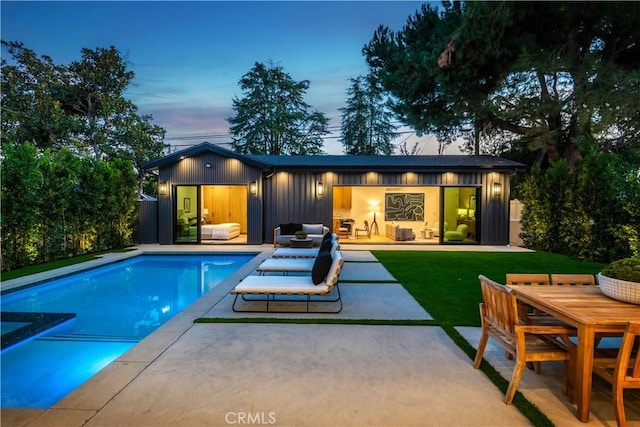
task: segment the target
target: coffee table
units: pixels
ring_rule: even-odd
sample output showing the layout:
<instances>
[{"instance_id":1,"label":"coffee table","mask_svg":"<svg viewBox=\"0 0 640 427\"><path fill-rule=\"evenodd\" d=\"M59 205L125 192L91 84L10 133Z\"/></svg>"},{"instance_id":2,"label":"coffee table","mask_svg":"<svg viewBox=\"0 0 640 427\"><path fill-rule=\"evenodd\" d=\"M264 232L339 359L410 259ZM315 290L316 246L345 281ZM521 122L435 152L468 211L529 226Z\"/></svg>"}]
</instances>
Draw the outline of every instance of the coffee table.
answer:
<instances>
[{"instance_id":1,"label":"coffee table","mask_svg":"<svg viewBox=\"0 0 640 427\"><path fill-rule=\"evenodd\" d=\"M290 247L293 248L312 248L313 244L313 239L309 237L303 239L295 238L290 239Z\"/></svg>"}]
</instances>

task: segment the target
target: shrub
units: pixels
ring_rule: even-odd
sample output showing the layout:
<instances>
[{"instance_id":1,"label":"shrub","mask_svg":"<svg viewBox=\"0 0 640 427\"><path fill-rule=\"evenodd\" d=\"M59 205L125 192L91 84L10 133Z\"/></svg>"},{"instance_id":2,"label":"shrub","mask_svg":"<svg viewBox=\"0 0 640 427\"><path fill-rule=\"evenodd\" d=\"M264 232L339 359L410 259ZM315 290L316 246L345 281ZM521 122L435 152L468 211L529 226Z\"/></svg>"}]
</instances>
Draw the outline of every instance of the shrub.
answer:
<instances>
[{"instance_id":1,"label":"shrub","mask_svg":"<svg viewBox=\"0 0 640 427\"><path fill-rule=\"evenodd\" d=\"M545 171L538 166L533 167L516 191L524 206L521 224L523 229L521 236L526 246L533 249L566 254L587 260L603 262L630 257L637 257L640 252L639 236L640 218L640 173L637 164L612 153L586 154L584 159L571 166L563 160L552 163Z\"/></svg>"},{"instance_id":2,"label":"shrub","mask_svg":"<svg viewBox=\"0 0 640 427\"><path fill-rule=\"evenodd\" d=\"M615 261L614 261L603 268L602 273L605 276L617 279L640 283L640 258L627 258Z\"/></svg>"}]
</instances>

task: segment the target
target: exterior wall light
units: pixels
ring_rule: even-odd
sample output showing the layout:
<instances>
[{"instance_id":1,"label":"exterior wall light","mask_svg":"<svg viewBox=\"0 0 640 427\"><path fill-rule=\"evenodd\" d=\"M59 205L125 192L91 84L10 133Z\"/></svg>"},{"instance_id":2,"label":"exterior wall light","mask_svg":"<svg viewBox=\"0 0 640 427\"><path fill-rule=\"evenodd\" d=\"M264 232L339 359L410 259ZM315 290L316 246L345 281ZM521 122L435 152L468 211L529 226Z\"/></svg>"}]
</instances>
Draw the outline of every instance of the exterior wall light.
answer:
<instances>
[{"instance_id":1,"label":"exterior wall light","mask_svg":"<svg viewBox=\"0 0 640 427\"><path fill-rule=\"evenodd\" d=\"M249 184L249 191L251 195L256 195L257 193L257 182L255 181L251 181Z\"/></svg>"},{"instance_id":2,"label":"exterior wall light","mask_svg":"<svg viewBox=\"0 0 640 427\"><path fill-rule=\"evenodd\" d=\"M324 193L324 186L322 182L318 182L317 185L316 192L318 196L322 196Z\"/></svg>"},{"instance_id":3,"label":"exterior wall light","mask_svg":"<svg viewBox=\"0 0 640 427\"><path fill-rule=\"evenodd\" d=\"M212 166L212 164L207 162L206 164L205 162L205 167L207 168L211 168Z\"/></svg>"},{"instance_id":4,"label":"exterior wall light","mask_svg":"<svg viewBox=\"0 0 640 427\"><path fill-rule=\"evenodd\" d=\"M167 195L168 193L168 184L166 181L162 181L158 183L158 194L161 195Z\"/></svg>"},{"instance_id":5,"label":"exterior wall light","mask_svg":"<svg viewBox=\"0 0 640 427\"><path fill-rule=\"evenodd\" d=\"M502 194L502 184L497 182L494 182L492 185L492 195L495 197L500 197Z\"/></svg>"}]
</instances>

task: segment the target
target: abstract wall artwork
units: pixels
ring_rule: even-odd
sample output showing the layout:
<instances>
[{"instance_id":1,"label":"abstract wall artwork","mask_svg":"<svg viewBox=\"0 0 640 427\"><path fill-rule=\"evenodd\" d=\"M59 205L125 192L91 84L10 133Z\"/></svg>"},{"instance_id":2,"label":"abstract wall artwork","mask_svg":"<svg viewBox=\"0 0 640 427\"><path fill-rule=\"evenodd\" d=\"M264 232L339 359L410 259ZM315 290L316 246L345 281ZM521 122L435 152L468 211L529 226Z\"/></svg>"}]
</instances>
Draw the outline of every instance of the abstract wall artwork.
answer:
<instances>
[{"instance_id":1,"label":"abstract wall artwork","mask_svg":"<svg viewBox=\"0 0 640 427\"><path fill-rule=\"evenodd\" d=\"M424 193L385 193L385 221L424 221Z\"/></svg>"}]
</instances>

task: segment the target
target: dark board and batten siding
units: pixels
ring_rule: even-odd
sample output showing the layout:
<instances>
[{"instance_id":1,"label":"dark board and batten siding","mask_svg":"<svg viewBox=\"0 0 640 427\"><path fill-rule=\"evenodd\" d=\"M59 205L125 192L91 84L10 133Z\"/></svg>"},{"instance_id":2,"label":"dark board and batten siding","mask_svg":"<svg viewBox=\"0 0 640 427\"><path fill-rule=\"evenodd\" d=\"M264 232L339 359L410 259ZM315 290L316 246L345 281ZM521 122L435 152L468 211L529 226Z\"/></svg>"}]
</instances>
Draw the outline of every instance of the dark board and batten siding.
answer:
<instances>
[{"instance_id":1,"label":"dark board and batten siding","mask_svg":"<svg viewBox=\"0 0 640 427\"><path fill-rule=\"evenodd\" d=\"M509 221L510 175L501 173L486 173L483 178L482 195L481 228L482 232L481 243L485 245L505 245L509 243ZM492 194L492 187L495 182L502 184L502 193L499 197Z\"/></svg>"},{"instance_id":2,"label":"dark board and batten siding","mask_svg":"<svg viewBox=\"0 0 640 427\"><path fill-rule=\"evenodd\" d=\"M500 245L508 243L508 209L504 209L508 204L509 174L488 172L440 173L373 173L369 172L353 173L326 172L322 173L296 173L278 172L265 181L264 204L269 207L264 214L264 242L273 243L273 229L281 223L298 222L332 224L333 214L333 189L334 185L347 186L413 186L417 185L436 186L475 186L483 188L481 210L482 232L479 243ZM499 198L491 195L492 182L502 183L503 193ZM324 186L324 195L320 196L316 195L316 184L321 181Z\"/></svg>"},{"instance_id":3,"label":"dark board and batten siding","mask_svg":"<svg viewBox=\"0 0 640 427\"><path fill-rule=\"evenodd\" d=\"M158 197L158 241L162 244L173 244L174 205L173 190L178 185L246 185L255 180L259 191L254 196L247 191L247 240L249 244L272 243L274 227L285 222L333 223L333 186L430 186L434 187L463 186L479 188L480 202L478 210L480 225L480 243L500 245L509 243L509 188L512 174L525 169L523 164L489 156L409 156L405 158L373 156L247 156L232 152L210 143L203 143L148 163L145 168L159 170L159 181L168 183L169 194ZM494 196L491 189L496 181L502 184L502 194ZM318 182L323 182L324 195L317 195Z\"/></svg>"},{"instance_id":4,"label":"dark board and batten siding","mask_svg":"<svg viewBox=\"0 0 640 427\"><path fill-rule=\"evenodd\" d=\"M212 153L203 153L197 156L189 157L163 168L159 168L159 182L165 181L169 184L170 191L168 195L159 197L159 244L172 244L173 240L173 188L180 185L246 185L255 180L258 184L258 195L262 192L261 184L262 170L235 159L222 156ZM247 244L259 244L263 242L262 221L262 199L258 196L247 193Z\"/></svg>"},{"instance_id":5,"label":"dark board and batten siding","mask_svg":"<svg viewBox=\"0 0 640 427\"><path fill-rule=\"evenodd\" d=\"M319 173L275 173L265 181L264 205L270 207L264 211L265 223L265 242L273 243L273 229L281 223L295 222L300 223L316 223L331 224L332 218L332 196L331 191L332 185L327 174ZM324 193L321 197L316 194L317 182L322 182L324 186Z\"/></svg>"},{"instance_id":6,"label":"dark board and batten siding","mask_svg":"<svg viewBox=\"0 0 640 427\"><path fill-rule=\"evenodd\" d=\"M137 218L134 239L138 244L149 244L158 242L158 201L138 201L136 204Z\"/></svg>"}]
</instances>

